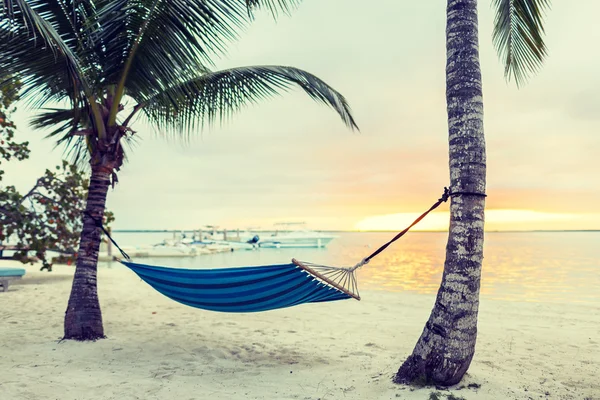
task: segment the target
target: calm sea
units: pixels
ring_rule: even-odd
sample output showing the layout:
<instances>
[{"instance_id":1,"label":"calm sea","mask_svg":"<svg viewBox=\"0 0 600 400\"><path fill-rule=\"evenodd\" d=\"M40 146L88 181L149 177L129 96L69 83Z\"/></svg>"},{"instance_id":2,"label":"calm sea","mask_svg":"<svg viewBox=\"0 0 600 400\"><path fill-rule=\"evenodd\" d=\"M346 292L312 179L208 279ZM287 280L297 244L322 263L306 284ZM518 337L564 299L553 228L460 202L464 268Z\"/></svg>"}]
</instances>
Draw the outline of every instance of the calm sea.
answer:
<instances>
[{"instance_id":1,"label":"calm sea","mask_svg":"<svg viewBox=\"0 0 600 400\"><path fill-rule=\"evenodd\" d=\"M481 291L482 297L505 300L580 303L600 305L600 232L524 232L520 233L486 233L485 254ZM405 291L421 293L436 293L440 283L443 266L447 233L414 232L407 235L391 246L359 271L358 277L360 289L370 290ZM332 266L352 266L392 237L395 233L358 233L343 232L325 249L263 249L255 251L240 251L199 256L191 258L147 258L135 260L142 263L187 268L210 268L287 263L292 258ZM113 235L119 244L133 246L158 243L173 236L169 233L130 233L118 232Z\"/></svg>"}]
</instances>

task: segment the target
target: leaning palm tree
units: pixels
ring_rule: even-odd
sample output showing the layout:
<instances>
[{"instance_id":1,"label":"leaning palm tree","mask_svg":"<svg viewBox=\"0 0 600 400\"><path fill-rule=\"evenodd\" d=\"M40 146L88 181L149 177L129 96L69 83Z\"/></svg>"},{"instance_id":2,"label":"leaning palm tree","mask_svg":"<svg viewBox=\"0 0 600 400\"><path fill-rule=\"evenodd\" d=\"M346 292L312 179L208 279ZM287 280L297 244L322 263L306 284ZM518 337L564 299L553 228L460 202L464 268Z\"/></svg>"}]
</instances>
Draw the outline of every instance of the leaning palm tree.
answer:
<instances>
[{"instance_id":1,"label":"leaning palm tree","mask_svg":"<svg viewBox=\"0 0 600 400\"><path fill-rule=\"evenodd\" d=\"M469 367L475 350L481 269L483 257L485 192L486 184L486 158L483 125L483 104L478 42L477 0L447 0L447 39L446 90L449 136L450 189L455 195L451 197L449 235L442 281L433 310L412 353L402 365L394 377L395 383L409 383L417 381L439 385L451 385L459 382ZM520 84L532 73L539 69L546 55L546 47L542 38L543 31L542 18L544 9L549 5L547 0L493 0L496 12L493 41L505 65L505 75Z\"/></svg>"},{"instance_id":2,"label":"leaning palm tree","mask_svg":"<svg viewBox=\"0 0 600 400\"><path fill-rule=\"evenodd\" d=\"M289 10L299 0L4 0L0 13L0 70L23 82L22 98L36 109L45 108L32 120L35 128L52 128L50 135L66 146L75 159L89 162L91 173L74 279L64 324L65 339L92 340L104 337L104 333L96 283L100 230L108 189L117 182L117 174L125 159L124 145L135 137L131 125L135 118L142 116L160 131L177 135L195 133L204 125L227 117L245 105L298 85L312 98L333 108L348 127L356 127L348 105L343 96L314 75L292 67L272 66L243 67L213 72L211 58L224 52L227 43L236 37L236 32L251 22L253 10L264 8L276 15Z\"/></svg>"}]
</instances>

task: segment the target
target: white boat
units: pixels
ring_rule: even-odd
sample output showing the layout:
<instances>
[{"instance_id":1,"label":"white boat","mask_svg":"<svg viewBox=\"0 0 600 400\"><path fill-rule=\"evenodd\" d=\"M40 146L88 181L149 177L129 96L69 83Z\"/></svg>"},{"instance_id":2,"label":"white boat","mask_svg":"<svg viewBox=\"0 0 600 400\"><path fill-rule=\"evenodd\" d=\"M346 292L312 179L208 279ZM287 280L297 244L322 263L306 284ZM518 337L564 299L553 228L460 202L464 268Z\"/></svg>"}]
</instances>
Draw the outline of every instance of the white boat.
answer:
<instances>
[{"instance_id":1,"label":"white boat","mask_svg":"<svg viewBox=\"0 0 600 400\"><path fill-rule=\"evenodd\" d=\"M248 240L243 240L241 235L238 234L232 238L234 240L227 240L227 235L222 233L217 233L216 226L206 226L213 231L198 231L199 235L193 234L191 238L186 237L186 235L182 234L181 242L187 245L202 249L207 249L212 252L220 252L242 250L255 250L258 246L259 237L255 235Z\"/></svg>"},{"instance_id":2,"label":"white boat","mask_svg":"<svg viewBox=\"0 0 600 400\"><path fill-rule=\"evenodd\" d=\"M305 228L300 228L294 230L281 232L278 230L273 235L265 237L263 236L259 242L259 246L262 248L324 248L337 236L309 230ZM279 223L278 226L288 226L300 225L303 227L305 223Z\"/></svg>"}]
</instances>

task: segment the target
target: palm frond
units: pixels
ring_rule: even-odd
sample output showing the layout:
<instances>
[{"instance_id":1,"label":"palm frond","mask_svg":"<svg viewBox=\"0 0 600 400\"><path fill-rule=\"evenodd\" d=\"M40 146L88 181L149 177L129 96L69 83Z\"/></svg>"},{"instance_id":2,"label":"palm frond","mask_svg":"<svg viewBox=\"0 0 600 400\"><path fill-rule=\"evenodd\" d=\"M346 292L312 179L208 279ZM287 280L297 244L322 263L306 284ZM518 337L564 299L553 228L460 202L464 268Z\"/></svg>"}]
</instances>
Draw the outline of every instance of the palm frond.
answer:
<instances>
[{"instance_id":1,"label":"palm frond","mask_svg":"<svg viewBox=\"0 0 600 400\"><path fill-rule=\"evenodd\" d=\"M88 156L89 154L86 139L84 136L75 135L75 133L89 127L91 123L89 120L89 114L86 110L70 109L48 108L37 114L31 119L30 124L34 129L52 129L46 137L55 139L56 143L55 147L63 147L63 154L70 159L71 162L81 167L89 160Z\"/></svg>"},{"instance_id":2,"label":"palm frond","mask_svg":"<svg viewBox=\"0 0 600 400\"><path fill-rule=\"evenodd\" d=\"M31 101L34 106L38 107L49 101L60 101L66 97L75 90L67 66L66 60L59 54L54 53L47 47L39 43L34 43L35 39L30 36L24 28L16 29L11 29L4 23L0 23L0 70L9 75L17 77L22 83L22 98Z\"/></svg>"},{"instance_id":3,"label":"palm frond","mask_svg":"<svg viewBox=\"0 0 600 400\"><path fill-rule=\"evenodd\" d=\"M547 49L543 39L544 29L544 12L550 5L549 0L492 0L496 11L493 34L493 41L497 51L505 66L505 76L509 81L512 77L517 85L521 85L528 77L538 71L547 55Z\"/></svg>"},{"instance_id":4,"label":"palm frond","mask_svg":"<svg viewBox=\"0 0 600 400\"><path fill-rule=\"evenodd\" d=\"M147 88L149 82L165 90L183 79L191 79L196 76L198 69L214 65L213 58L224 55L230 42L237 39L239 31L250 25L253 10L266 9L276 16L280 13L288 13L299 4L300 0L141 0L134 2L123 0L116 0L97 10L97 19L102 29L97 31L104 39L104 52L101 58L107 83L117 84L117 101L121 91L151 94L154 88Z\"/></svg>"},{"instance_id":5,"label":"palm frond","mask_svg":"<svg viewBox=\"0 0 600 400\"><path fill-rule=\"evenodd\" d=\"M99 20L104 21L102 34L107 44L105 53L102 58L107 82L115 84L122 80L124 72L127 74L126 91L141 92L151 81L153 86L167 88L179 81L182 75L187 79L195 76L195 71L205 65L212 65L212 56L225 54L226 44L237 37L237 31L249 22L244 0L142 0L132 3L122 0L119 10L108 13L105 9L114 5L108 5L97 12ZM114 15L127 17L114 19ZM128 71L123 70L129 62Z\"/></svg>"},{"instance_id":6,"label":"palm frond","mask_svg":"<svg viewBox=\"0 0 600 400\"><path fill-rule=\"evenodd\" d=\"M246 0L246 4L251 15L253 10L258 9L265 9L271 12L271 13L276 18L281 11L285 14L289 14L300 4L301 0Z\"/></svg>"},{"instance_id":7,"label":"palm frond","mask_svg":"<svg viewBox=\"0 0 600 400\"><path fill-rule=\"evenodd\" d=\"M216 121L226 119L245 105L290 89L293 85L298 86L314 100L332 107L339 115L347 126L358 129L346 100L342 95L316 76L297 68L280 66L253 66L236 68L205 74L166 89L145 98L141 101L145 115L161 129L191 132L207 123L211 124Z\"/></svg>"},{"instance_id":8,"label":"palm frond","mask_svg":"<svg viewBox=\"0 0 600 400\"><path fill-rule=\"evenodd\" d=\"M46 137L55 137L59 136L58 141L61 142L78 130L82 129L89 124L89 121L82 121L82 113L72 109L47 108L36 114L30 121L30 125L35 129L53 129Z\"/></svg>"},{"instance_id":9,"label":"palm frond","mask_svg":"<svg viewBox=\"0 0 600 400\"><path fill-rule=\"evenodd\" d=\"M51 53L56 57L62 59L63 65L68 70L73 86L80 86L83 91L90 94L91 90L80 62L73 50L69 45L66 33L57 31L58 20L64 21L64 18L57 18L60 13L54 15L48 6L49 2L42 0L3 0L3 6L0 10L0 28L3 32L2 43L12 34L22 38L27 37L27 47L41 48ZM8 45L4 44L0 53L0 57L6 57ZM21 45L17 51L22 50L26 45ZM20 73L20 71L12 71L12 73ZM53 11L59 11L57 7Z\"/></svg>"}]
</instances>

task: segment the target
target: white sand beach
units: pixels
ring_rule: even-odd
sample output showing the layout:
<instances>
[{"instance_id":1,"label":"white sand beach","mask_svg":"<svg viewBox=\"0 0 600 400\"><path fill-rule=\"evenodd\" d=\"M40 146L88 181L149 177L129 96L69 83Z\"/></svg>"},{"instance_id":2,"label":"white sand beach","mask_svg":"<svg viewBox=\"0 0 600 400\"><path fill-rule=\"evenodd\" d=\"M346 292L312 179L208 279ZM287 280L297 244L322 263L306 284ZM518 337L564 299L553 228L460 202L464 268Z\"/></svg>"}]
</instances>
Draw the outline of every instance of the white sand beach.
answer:
<instances>
[{"instance_id":1,"label":"white sand beach","mask_svg":"<svg viewBox=\"0 0 600 400\"><path fill-rule=\"evenodd\" d=\"M390 378L415 344L434 301L434 295L364 291L360 302L353 300L309 305L255 314L226 314L203 311L178 304L155 291L124 266L114 264L99 269L99 292L107 339L91 343L61 341L64 315L74 268L58 265L52 273L38 271L39 265L27 266L27 275L0 296L0 400L40 399L82 400L87 399L302 399L428 399L433 388L412 388L393 384ZM600 399L600 306L492 301L482 298L477 353L465 380L449 391L439 390L442 394L472 399ZM6 261L5 266L20 266Z\"/></svg>"}]
</instances>

